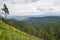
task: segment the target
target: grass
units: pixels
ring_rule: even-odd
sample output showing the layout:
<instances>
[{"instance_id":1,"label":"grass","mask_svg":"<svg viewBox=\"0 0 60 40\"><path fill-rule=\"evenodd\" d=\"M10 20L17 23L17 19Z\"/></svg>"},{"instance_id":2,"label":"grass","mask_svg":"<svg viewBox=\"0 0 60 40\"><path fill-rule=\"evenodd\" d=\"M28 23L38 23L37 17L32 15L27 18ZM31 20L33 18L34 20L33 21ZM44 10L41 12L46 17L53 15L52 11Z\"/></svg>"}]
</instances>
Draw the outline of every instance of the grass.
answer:
<instances>
[{"instance_id":1,"label":"grass","mask_svg":"<svg viewBox=\"0 0 60 40\"><path fill-rule=\"evenodd\" d=\"M9 24L6 24L0 20L0 40L43 40L39 38L32 35L30 35L24 32L20 31L17 29L13 27L8 25Z\"/></svg>"}]
</instances>

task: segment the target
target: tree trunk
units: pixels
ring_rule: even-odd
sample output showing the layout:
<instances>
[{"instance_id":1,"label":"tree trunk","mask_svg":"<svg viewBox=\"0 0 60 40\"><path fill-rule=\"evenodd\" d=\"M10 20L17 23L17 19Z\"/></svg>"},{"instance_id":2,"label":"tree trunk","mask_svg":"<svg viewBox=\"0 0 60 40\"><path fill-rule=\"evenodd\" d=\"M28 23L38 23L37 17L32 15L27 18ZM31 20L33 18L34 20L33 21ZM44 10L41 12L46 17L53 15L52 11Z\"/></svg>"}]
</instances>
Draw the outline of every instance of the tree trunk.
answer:
<instances>
[{"instance_id":1,"label":"tree trunk","mask_svg":"<svg viewBox=\"0 0 60 40\"><path fill-rule=\"evenodd\" d=\"M5 21L7 24L7 20L6 22L7 16L5 12Z\"/></svg>"},{"instance_id":2,"label":"tree trunk","mask_svg":"<svg viewBox=\"0 0 60 40\"><path fill-rule=\"evenodd\" d=\"M6 12L5 15L5 20L7 17L6 16Z\"/></svg>"},{"instance_id":3,"label":"tree trunk","mask_svg":"<svg viewBox=\"0 0 60 40\"><path fill-rule=\"evenodd\" d=\"M1 18L1 12L0 14L0 20Z\"/></svg>"}]
</instances>

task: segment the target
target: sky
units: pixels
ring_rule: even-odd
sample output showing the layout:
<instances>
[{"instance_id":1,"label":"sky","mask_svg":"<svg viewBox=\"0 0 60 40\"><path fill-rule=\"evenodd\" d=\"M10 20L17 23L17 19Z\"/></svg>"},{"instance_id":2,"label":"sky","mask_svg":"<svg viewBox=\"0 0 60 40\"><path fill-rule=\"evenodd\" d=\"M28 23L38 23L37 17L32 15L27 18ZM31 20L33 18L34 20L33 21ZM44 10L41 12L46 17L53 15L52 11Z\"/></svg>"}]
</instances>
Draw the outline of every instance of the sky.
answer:
<instances>
[{"instance_id":1,"label":"sky","mask_svg":"<svg viewBox=\"0 0 60 40\"><path fill-rule=\"evenodd\" d=\"M51 14L54 13L52 14L59 14L60 12L60 0L0 0L0 9L1 9L2 8L4 3L6 4L10 12L9 16L10 15L18 15L22 16L27 15L42 15L46 13ZM3 12L0 10L1 13ZM51 13L51 12L52 12L52 13Z\"/></svg>"}]
</instances>

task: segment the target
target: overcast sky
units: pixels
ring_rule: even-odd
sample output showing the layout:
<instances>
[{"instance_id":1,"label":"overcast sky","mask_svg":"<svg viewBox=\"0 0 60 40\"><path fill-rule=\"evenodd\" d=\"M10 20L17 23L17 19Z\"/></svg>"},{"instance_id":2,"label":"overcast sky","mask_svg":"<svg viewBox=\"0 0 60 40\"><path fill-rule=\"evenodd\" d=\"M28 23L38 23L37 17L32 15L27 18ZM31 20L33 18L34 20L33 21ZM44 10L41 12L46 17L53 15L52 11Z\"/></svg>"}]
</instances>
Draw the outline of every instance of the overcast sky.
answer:
<instances>
[{"instance_id":1,"label":"overcast sky","mask_svg":"<svg viewBox=\"0 0 60 40\"><path fill-rule=\"evenodd\" d=\"M2 7L4 3L6 4L9 9L10 13L10 15L41 15L46 13L46 12L50 13L51 12L56 13L60 13L60 0L0 0L0 9Z\"/></svg>"}]
</instances>

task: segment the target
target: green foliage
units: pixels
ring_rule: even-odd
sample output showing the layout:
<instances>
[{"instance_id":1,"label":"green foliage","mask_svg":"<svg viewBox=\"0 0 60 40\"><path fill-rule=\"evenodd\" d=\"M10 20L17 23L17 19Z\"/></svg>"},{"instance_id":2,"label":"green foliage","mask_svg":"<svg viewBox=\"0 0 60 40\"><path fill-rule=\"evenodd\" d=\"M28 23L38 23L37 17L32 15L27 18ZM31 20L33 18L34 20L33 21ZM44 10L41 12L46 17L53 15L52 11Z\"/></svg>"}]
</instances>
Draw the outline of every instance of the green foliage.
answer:
<instances>
[{"instance_id":1,"label":"green foliage","mask_svg":"<svg viewBox=\"0 0 60 40\"><path fill-rule=\"evenodd\" d=\"M30 23L24 22L13 20L7 20L7 24L8 24L15 27L16 28L27 33L32 35L36 35L37 33L35 32L37 32L36 28L32 27L30 27L32 26L28 24Z\"/></svg>"},{"instance_id":2,"label":"green foliage","mask_svg":"<svg viewBox=\"0 0 60 40\"><path fill-rule=\"evenodd\" d=\"M44 25L40 31L40 37L42 35L45 40L60 40L60 21L56 21L56 22L46 25Z\"/></svg>"},{"instance_id":3,"label":"green foliage","mask_svg":"<svg viewBox=\"0 0 60 40\"><path fill-rule=\"evenodd\" d=\"M49 27L42 27L41 31L40 29L40 34L42 37L43 38L46 40L50 40L54 37L53 36Z\"/></svg>"},{"instance_id":4,"label":"green foliage","mask_svg":"<svg viewBox=\"0 0 60 40\"><path fill-rule=\"evenodd\" d=\"M0 40L43 40L34 36L32 36L28 34L18 30L13 27L8 25L9 24L6 24L0 20Z\"/></svg>"},{"instance_id":5,"label":"green foliage","mask_svg":"<svg viewBox=\"0 0 60 40\"><path fill-rule=\"evenodd\" d=\"M41 38L45 40L60 40L60 21L56 20L56 21L50 23L46 23L42 24L43 25L39 28L40 27L33 27L30 25L28 24L30 23L24 22L13 21L9 20L11 21L8 21L8 24L15 26L16 28L21 30L32 35L34 35ZM15 25L15 23L16 23L16 24Z\"/></svg>"}]
</instances>

